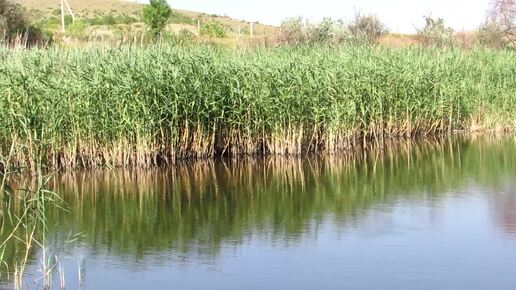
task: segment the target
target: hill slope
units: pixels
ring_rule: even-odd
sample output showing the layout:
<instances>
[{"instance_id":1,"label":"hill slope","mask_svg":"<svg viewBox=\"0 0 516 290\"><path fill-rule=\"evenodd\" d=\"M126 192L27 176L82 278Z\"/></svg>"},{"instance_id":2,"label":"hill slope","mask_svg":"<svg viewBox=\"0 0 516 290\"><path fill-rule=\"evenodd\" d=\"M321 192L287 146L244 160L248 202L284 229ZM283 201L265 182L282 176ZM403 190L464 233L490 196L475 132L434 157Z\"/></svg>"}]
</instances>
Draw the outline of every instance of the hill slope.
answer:
<instances>
[{"instance_id":1,"label":"hill slope","mask_svg":"<svg viewBox=\"0 0 516 290\"><path fill-rule=\"evenodd\" d=\"M67 0L77 19L85 20L90 26L103 25L128 24L141 22L140 16L144 5L136 2L120 0ZM204 13L191 11L179 10L172 7L174 11L169 30L187 29L193 31L197 31L197 20L201 20L201 24L211 22L218 22L224 26L228 35L249 34L249 24L244 20L240 20L214 14L210 15ZM31 19L37 23L46 22L43 26L51 30L59 30L60 0L16 0L28 11ZM269 35L277 31L277 27L259 24L254 24L254 35ZM107 16L113 16L123 20L122 22L112 21L105 21ZM93 21L96 19L100 21Z\"/></svg>"}]
</instances>

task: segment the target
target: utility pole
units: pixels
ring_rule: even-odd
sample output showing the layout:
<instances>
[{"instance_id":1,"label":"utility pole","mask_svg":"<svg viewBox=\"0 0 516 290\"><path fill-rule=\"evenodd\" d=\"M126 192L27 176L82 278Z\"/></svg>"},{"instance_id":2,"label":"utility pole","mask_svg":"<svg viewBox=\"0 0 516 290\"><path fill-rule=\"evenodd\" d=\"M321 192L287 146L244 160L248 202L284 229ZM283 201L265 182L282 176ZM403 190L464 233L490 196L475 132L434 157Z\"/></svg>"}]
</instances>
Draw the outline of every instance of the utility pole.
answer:
<instances>
[{"instance_id":1,"label":"utility pole","mask_svg":"<svg viewBox=\"0 0 516 290\"><path fill-rule=\"evenodd\" d=\"M65 23L64 6L64 0L61 0L61 25L62 31L64 34L65 30Z\"/></svg>"},{"instance_id":2,"label":"utility pole","mask_svg":"<svg viewBox=\"0 0 516 290\"><path fill-rule=\"evenodd\" d=\"M197 19L197 32L199 36L200 34L200 28L201 26L200 19Z\"/></svg>"},{"instance_id":3,"label":"utility pole","mask_svg":"<svg viewBox=\"0 0 516 290\"><path fill-rule=\"evenodd\" d=\"M250 22L250 36L252 37L254 34L254 22Z\"/></svg>"},{"instance_id":4,"label":"utility pole","mask_svg":"<svg viewBox=\"0 0 516 290\"><path fill-rule=\"evenodd\" d=\"M72 18L72 22L74 25L75 21L75 17L71 8L66 0L61 0L61 20L62 32L65 32L65 5L67 9Z\"/></svg>"}]
</instances>

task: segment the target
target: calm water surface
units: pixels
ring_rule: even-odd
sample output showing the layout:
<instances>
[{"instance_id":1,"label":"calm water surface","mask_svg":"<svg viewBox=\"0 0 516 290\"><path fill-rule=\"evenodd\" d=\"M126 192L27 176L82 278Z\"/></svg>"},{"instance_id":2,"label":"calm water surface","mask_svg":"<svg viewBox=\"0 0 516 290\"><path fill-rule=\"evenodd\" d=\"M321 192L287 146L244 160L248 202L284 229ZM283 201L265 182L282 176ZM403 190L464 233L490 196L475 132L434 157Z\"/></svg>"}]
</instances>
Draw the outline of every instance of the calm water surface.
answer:
<instances>
[{"instance_id":1,"label":"calm water surface","mask_svg":"<svg viewBox=\"0 0 516 290\"><path fill-rule=\"evenodd\" d=\"M67 289L128 289L516 289L516 139L512 137L479 137L403 143L355 155L320 158L203 162L166 169L142 171L111 171L60 175L52 181L52 188L63 194L69 208L68 212L53 210L48 213L49 232L47 236L48 256L57 255L64 270ZM41 288L42 280L38 281L42 250L33 250L25 281L28 289ZM82 235L78 241L66 244L69 233ZM58 275L54 275L54 288L59 288Z\"/></svg>"}]
</instances>

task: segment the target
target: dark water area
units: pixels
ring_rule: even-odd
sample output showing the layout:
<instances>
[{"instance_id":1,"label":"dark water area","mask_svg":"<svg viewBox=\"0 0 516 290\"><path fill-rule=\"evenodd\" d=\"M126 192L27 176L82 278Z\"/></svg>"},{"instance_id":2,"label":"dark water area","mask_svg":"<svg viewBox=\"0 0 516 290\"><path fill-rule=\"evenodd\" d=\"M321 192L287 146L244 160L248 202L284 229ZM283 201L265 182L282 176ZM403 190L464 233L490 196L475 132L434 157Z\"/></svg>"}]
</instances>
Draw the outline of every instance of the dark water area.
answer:
<instances>
[{"instance_id":1,"label":"dark water area","mask_svg":"<svg viewBox=\"0 0 516 290\"><path fill-rule=\"evenodd\" d=\"M112 170L61 174L51 180L50 187L61 194L67 205L67 211L52 209L47 213L46 256L57 263L64 273L67 289L514 289L516 282L516 137L486 136L435 140L401 142L348 155L298 158L278 158L197 162L172 168L131 171ZM42 289L41 268L43 251L36 246L31 253L24 280L25 289ZM53 274L53 289L60 289L59 272ZM14 245L6 251L7 258L19 255ZM5 289L10 287L4 275ZM79 235L76 241L68 241Z\"/></svg>"}]
</instances>

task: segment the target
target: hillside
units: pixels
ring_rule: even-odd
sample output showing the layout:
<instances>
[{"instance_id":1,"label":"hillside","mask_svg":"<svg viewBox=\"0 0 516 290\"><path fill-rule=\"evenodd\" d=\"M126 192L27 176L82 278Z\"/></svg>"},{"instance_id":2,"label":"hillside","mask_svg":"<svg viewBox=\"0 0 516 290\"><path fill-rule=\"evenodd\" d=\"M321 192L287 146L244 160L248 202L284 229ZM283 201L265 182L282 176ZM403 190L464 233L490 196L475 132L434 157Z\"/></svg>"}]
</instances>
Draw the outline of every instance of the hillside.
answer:
<instances>
[{"instance_id":1,"label":"hillside","mask_svg":"<svg viewBox=\"0 0 516 290\"><path fill-rule=\"evenodd\" d=\"M103 31L112 30L116 32L124 32L143 29L141 18L141 14L144 4L120 0L67 0L72 9L79 24L71 29L70 33L75 35L78 31L83 34L90 34L96 31L103 30ZM214 23L220 24L225 30L227 36L230 37L249 34L249 24L245 20L235 19L225 16L175 9L172 7L174 11L168 30L174 32L184 29L193 32L197 32L197 21L200 20L201 24ZM34 23L36 23L45 30L53 32L58 32L60 28L60 0L17 0L27 11L29 16ZM273 26L256 23L254 26L254 35L259 36L270 35L277 32L278 28ZM67 23L71 21L70 17L67 17Z\"/></svg>"},{"instance_id":2,"label":"hillside","mask_svg":"<svg viewBox=\"0 0 516 290\"><path fill-rule=\"evenodd\" d=\"M61 34L60 9L60 0L17 0L27 11L32 22L42 29L55 35L68 37L83 40L83 42L109 40L138 38L145 30L145 26L141 19L143 4L132 1L118 0L67 0L76 17L76 23L72 25L71 17L67 16L67 30L65 34ZM221 42L228 45L247 43L250 38L250 24L244 20L231 18L227 16L171 8L175 11L166 30L175 34L186 30L192 34L198 34L198 20L202 28L214 23L218 26L223 28L225 37L221 38L217 36L199 37L200 40L208 38L209 41ZM421 41L416 35L410 35L394 33L389 33L378 40L379 44L391 47L404 47L416 45ZM275 43L280 28L255 22L254 27L254 36L253 40ZM462 35L458 38L462 46L470 46L475 42L475 37Z\"/></svg>"}]
</instances>

